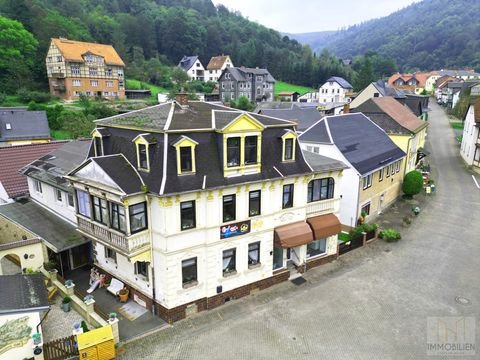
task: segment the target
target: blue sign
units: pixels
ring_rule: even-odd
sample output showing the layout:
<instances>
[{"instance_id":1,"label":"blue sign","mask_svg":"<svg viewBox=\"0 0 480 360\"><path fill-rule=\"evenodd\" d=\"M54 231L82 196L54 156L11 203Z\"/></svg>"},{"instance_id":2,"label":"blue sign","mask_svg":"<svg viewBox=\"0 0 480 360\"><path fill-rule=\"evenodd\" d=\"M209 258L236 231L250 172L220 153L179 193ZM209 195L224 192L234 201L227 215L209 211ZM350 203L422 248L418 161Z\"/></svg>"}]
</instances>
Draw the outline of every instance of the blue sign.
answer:
<instances>
[{"instance_id":1,"label":"blue sign","mask_svg":"<svg viewBox=\"0 0 480 360\"><path fill-rule=\"evenodd\" d=\"M245 234L250 232L250 220L247 220L247 221L231 224L223 226L220 228L220 238L223 239L231 237Z\"/></svg>"}]
</instances>

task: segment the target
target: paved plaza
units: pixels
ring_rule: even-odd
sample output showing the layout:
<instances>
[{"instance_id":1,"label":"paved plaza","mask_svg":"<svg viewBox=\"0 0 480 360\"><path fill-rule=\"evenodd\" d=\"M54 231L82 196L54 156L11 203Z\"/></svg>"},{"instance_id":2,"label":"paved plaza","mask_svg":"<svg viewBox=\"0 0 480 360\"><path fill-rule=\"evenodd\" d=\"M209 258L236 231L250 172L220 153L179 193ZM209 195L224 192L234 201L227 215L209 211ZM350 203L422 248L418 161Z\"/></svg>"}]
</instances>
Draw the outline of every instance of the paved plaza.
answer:
<instances>
[{"instance_id":1,"label":"paved plaza","mask_svg":"<svg viewBox=\"0 0 480 360\"><path fill-rule=\"evenodd\" d=\"M453 132L442 109L431 101L432 111L429 116L428 149L431 153L426 160L432 164L437 187L434 195L417 197L423 210L409 227L402 227L403 212L410 206L400 204L379 218L378 223L394 227L402 232L402 240L397 243L386 243L380 239L367 246L344 255L334 262L312 270L305 274L307 282L298 286L288 282L230 303L217 309L200 313L154 334L124 345L119 349L120 359L350 359L382 360L445 358L427 356L427 317L474 316L477 325L476 344L480 344L480 283L478 276L480 269L480 190L475 186L471 175L461 162ZM455 358L480 359L480 348L476 356Z\"/></svg>"}]
</instances>

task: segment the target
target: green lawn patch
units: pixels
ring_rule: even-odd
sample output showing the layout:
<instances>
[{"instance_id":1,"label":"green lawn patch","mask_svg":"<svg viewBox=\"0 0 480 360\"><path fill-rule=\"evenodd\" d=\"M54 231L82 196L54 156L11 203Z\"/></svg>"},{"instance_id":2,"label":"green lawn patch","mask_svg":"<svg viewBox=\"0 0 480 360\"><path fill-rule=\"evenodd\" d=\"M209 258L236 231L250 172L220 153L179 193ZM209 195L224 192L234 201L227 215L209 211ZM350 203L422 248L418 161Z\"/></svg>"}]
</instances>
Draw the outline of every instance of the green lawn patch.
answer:
<instances>
[{"instance_id":1,"label":"green lawn patch","mask_svg":"<svg viewBox=\"0 0 480 360\"><path fill-rule=\"evenodd\" d=\"M315 92L319 90L307 87L294 85L279 81L275 81L275 91L274 95L276 96L281 92L297 92L301 94L302 95L308 92Z\"/></svg>"},{"instance_id":2,"label":"green lawn patch","mask_svg":"<svg viewBox=\"0 0 480 360\"><path fill-rule=\"evenodd\" d=\"M454 129L458 130L462 130L464 129L464 125L463 122L450 122L450 126Z\"/></svg>"},{"instance_id":3,"label":"green lawn patch","mask_svg":"<svg viewBox=\"0 0 480 360\"><path fill-rule=\"evenodd\" d=\"M71 136L70 132L62 130L52 130L51 132L51 136L56 140L67 140L72 139L72 134Z\"/></svg>"},{"instance_id":4,"label":"green lawn patch","mask_svg":"<svg viewBox=\"0 0 480 360\"><path fill-rule=\"evenodd\" d=\"M157 94L160 93L165 94L169 92L168 90L162 87L137 80L133 79L126 79L126 89L131 90L139 90L148 89L151 91L152 97L157 98Z\"/></svg>"},{"instance_id":5,"label":"green lawn patch","mask_svg":"<svg viewBox=\"0 0 480 360\"><path fill-rule=\"evenodd\" d=\"M346 242L350 241L350 237L349 233L344 232L340 232L338 235L338 240L344 242Z\"/></svg>"}]
</instances>

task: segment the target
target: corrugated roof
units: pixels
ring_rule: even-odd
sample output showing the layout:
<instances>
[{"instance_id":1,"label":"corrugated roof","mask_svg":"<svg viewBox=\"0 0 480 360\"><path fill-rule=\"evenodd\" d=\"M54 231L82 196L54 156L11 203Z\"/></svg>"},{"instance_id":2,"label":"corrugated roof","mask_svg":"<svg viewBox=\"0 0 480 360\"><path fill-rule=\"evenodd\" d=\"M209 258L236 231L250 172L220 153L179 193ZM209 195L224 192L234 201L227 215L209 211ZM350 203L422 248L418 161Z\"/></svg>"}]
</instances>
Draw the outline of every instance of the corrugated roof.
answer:
<instances>
[{"instance_id":1,"label":"corrugated roof","mask_svg":"<svg viewBox=\"0 0 480 360\"><path fill-rule=\"evenodd\" d=\"M89 53L103 57L106 64L110 65L125 66L123 61L115 50L112 45L85 42L70 40L68 39L52 38L53 44L58 48L62 55L66 60L77 62L84 62L83 55Z\"/></svg>"},{"instance_id":2,"label":"corrugated roof","mask_svg":"<svg viewBox=\"0 0 480 360\"><path fill-rule=\"evenodd\" d=\"M18 146L0 147L0 181L5 189L10 198L24 195L28 193L28 187L27 178L19 172L20 169L38 158L51 152L66 142L67 141L61 141L59 142L54 142L39 144L22 145Z\"/></svg>"}]
</instances>

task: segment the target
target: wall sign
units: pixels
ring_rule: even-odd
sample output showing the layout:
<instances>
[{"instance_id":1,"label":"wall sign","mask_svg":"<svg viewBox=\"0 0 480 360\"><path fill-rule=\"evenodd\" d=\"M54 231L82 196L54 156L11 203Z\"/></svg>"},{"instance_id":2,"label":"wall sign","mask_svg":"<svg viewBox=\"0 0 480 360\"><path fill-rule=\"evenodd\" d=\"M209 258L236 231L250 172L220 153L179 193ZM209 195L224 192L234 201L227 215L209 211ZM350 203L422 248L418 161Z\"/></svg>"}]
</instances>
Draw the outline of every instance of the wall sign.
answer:
<instances>
[{"instance_id":1,"label":"wall sign","mask_svg":"<svg viewBox=\"0 0 480 360\"><path fill-rule=\"evenodd\" d=\"M251 227L250 220L249 220L241 222L227 225L220 227L220 238L223 239L231 237L245 234L250 232Z\"/></svg>"}]
</instances>

